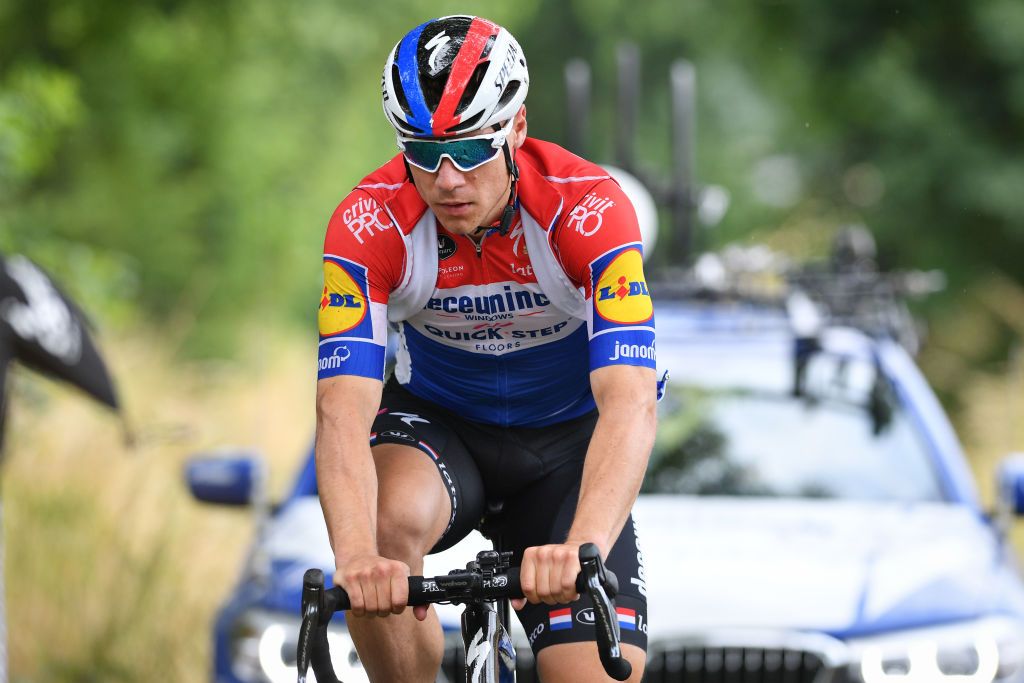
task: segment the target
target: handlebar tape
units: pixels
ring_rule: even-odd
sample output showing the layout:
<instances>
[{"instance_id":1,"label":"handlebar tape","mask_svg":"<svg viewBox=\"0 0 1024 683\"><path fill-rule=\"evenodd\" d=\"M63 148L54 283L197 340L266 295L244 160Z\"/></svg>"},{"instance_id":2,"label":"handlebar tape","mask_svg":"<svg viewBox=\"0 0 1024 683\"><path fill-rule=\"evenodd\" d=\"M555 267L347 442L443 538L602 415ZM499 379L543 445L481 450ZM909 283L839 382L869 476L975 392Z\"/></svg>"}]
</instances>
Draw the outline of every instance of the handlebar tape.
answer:
<instances>
[{"instance_id":1,"label":"handlebar tape","mask_svg":"<svg viewBox=\"0 0 1024 683\"><path fill-rule=\"evenodd\" d=\"M459 574L434 577L408 576L408 606L421 606L450 600L452 591L464 585L467 591L471 589L470 580L467 575ZM483 599L523 598L523 594L520 582L519 568L511 568L506 572L490 579L484 578L480 587L472 589ZM352 607L348 594L343 588L336 586L323 592L322 606L319 622L325 625L335 611L346 611Z\"/></svg>"}]
</instances>

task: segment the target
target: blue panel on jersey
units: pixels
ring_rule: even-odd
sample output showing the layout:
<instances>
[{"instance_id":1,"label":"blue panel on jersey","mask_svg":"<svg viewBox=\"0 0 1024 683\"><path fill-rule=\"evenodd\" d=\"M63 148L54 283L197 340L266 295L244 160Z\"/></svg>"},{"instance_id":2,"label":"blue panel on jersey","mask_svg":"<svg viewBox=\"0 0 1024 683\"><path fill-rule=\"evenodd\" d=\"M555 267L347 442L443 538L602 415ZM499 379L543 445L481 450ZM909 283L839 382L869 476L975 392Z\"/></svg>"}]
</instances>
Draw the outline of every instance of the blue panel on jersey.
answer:
<instances>
[{"instance_id":1,"label":"blue panel on jersey","mask_svg":"<svg viewBox=\"0 0 1024 683\"><path fill-rule=\"evenodd\" d=\"M613 330L591 339L589 353L591 370L611 365L629 365L656 368L655 343L655 334L653 329L634 329Z\"/></svg>"},{"instance_id":2,"label":"blue panel on jersey","mask_svg":"<svg viewBox=\"0 0 1024 683\"><path fill-rule=\"evenodd\" d=\"M385 360L385 348L370 341L363 341L348 339L329 339L321 342L319 348L318 371L318 380L339 375L356 375L383 380L383 371Z\"/></svg>"},{"instance_id":3,"label":"blue panel on jersey","mask_svg":"<svg viewBox=\"0 0 1024 683\"><path fill-rule=\"evenodd\" d=\"M497 356L469 352L442 344L403 323L403 332L411 362L411 380L405 387L416 395L445 407L470 420L492 424L537 427L553 424L581 416L596 407L590 388L587 355L587 335L585 325L564 339L542 346Z\"/></svg>"}]
</instances>

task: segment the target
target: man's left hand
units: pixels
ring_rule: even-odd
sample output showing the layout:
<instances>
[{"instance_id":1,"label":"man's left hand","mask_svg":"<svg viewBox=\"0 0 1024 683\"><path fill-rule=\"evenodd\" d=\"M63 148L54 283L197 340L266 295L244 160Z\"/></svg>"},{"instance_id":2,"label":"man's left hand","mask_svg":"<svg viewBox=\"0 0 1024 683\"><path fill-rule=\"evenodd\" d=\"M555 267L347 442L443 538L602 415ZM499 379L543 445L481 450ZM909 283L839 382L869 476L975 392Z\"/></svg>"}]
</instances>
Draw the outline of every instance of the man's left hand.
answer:
<instances>
[{"instance_id":1,"label":"man's left hand","mask_svg":"<svg viewBox=\"0 0 1024 683\"><path fill-rule=\"evenodd\" d=\"M567 543L530 547L525 550L520 570L520 582L526 599L516 599L511 602L516 610L522 609L526 602L552 605L570 603L579 598L576 588L576 581L581 569L579 558L580 543L566 542Z\"/></svg>"}]
</instances>

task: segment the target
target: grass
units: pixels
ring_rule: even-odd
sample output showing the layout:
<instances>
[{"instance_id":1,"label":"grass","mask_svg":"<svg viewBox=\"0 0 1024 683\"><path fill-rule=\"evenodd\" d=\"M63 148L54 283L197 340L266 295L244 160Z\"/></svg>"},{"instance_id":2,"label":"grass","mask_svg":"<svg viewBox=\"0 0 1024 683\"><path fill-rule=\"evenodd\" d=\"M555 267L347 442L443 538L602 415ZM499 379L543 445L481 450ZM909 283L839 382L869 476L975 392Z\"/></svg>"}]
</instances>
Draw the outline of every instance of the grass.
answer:
<instances>
[{"instance_id":1,"label":"grass","mask_svg":"<svg viewBox=\"0 0 1024 683\"><path fill-rule=\"evenodd\" d=\"M312 431L315 368L308 347L295 339L255 337L257 341L235 364L193 365L176 363L158 339L105 340L138 441L135 449L126 448L119 423L111 414L82 400L74 391L20 373L16 379L3 485L11 681L17 683L40 682L201 681L209 679L211 622L214 611L236 577L252 530L248 514L195 504L184 487L183 463L192 452L232 444L258 448L267 454L273 483L278 491L288 485Z\"/></svg>"}]
</instances>

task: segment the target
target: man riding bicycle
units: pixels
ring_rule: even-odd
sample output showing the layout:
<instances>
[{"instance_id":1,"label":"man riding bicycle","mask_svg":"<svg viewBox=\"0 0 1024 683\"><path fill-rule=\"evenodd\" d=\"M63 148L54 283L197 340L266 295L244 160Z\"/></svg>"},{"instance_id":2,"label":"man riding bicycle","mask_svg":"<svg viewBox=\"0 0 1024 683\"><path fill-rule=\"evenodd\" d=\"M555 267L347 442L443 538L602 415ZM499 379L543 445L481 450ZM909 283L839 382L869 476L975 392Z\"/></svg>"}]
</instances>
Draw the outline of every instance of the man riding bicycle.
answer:
<instances>
[{"instance_id":1,"label":"man riding bicycle","mask_svg":"<svg viewBox=\"0 0 1024 683\"><path fill-rule=\"evenodd\" d=\"M545 683L608 680L598 659L588 601L575 593L579 545L594 541L619 580L618 611L624 654L633 665L632 682L642 678L647 636L646 598L640 550L630 511L641 484L655 433L656 376L653 308L643 273L640 234L632 205L607 171L552 144L528 138L525 106L529 77L523 52L510 32L480 17L450 16L426 22L409 32L392 50L383 72L383 106L403 152L365 178L336 209L327 228L321 301L316 452L319 493L336 561L335 583L346 589L353 604L347 624L371 681L433 682L443 654L442 630L432 609L405 610L409 574L422 574L423 555L449 548L482 523L520 565L525 600L515 603ZM397 325L399 348L394 377L382 384L388 323Z\"/></svg>"}]
</instances>

